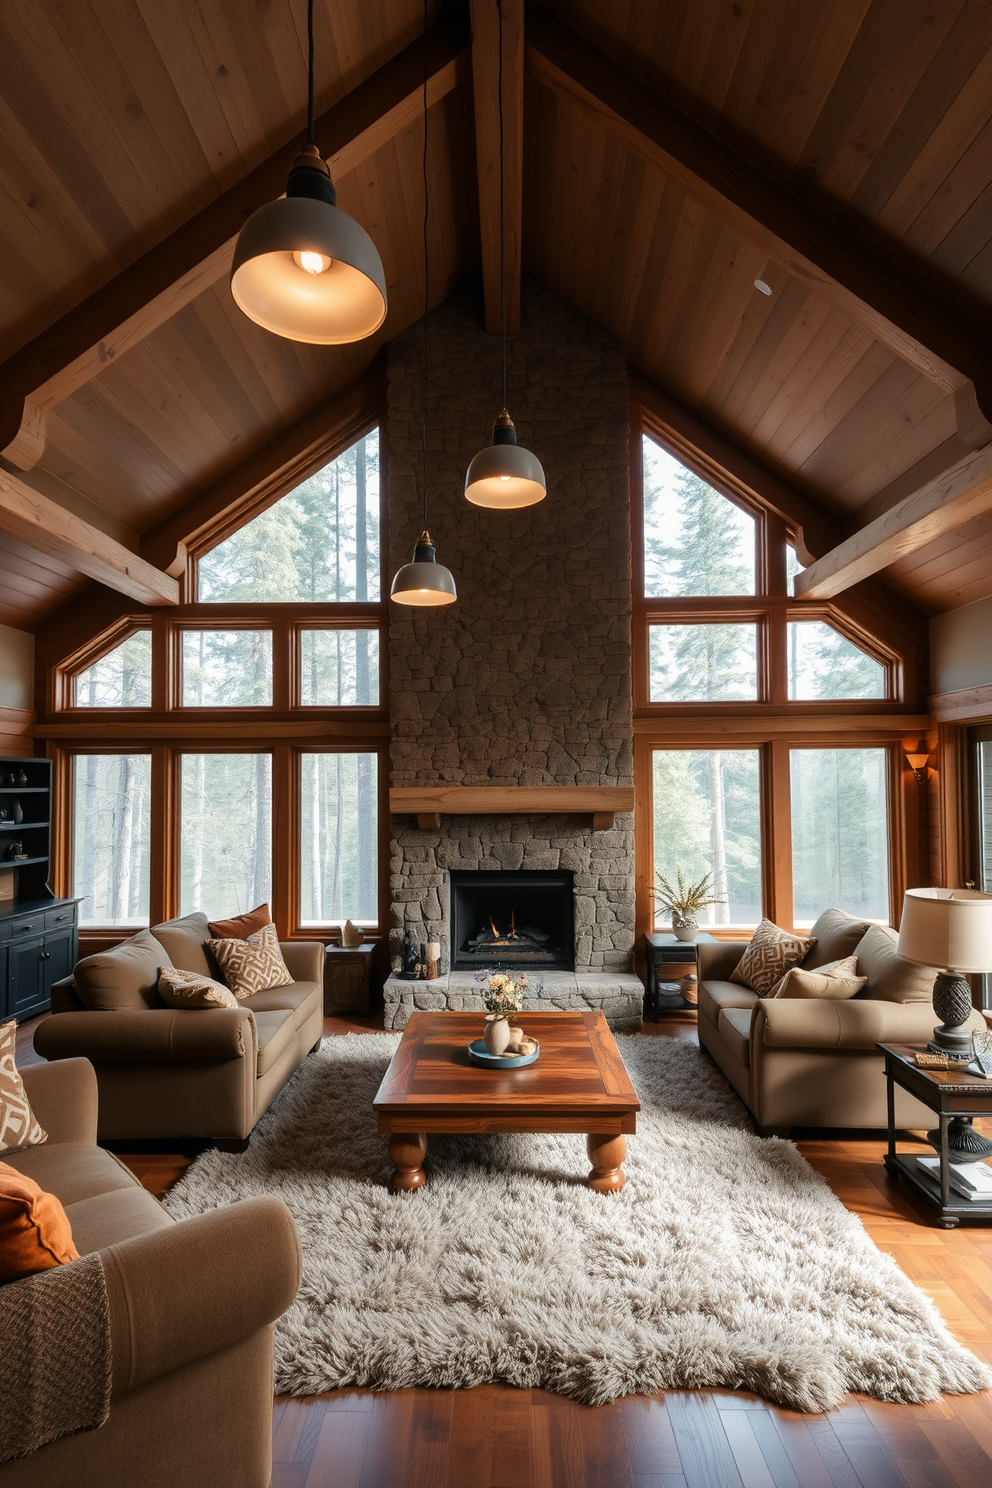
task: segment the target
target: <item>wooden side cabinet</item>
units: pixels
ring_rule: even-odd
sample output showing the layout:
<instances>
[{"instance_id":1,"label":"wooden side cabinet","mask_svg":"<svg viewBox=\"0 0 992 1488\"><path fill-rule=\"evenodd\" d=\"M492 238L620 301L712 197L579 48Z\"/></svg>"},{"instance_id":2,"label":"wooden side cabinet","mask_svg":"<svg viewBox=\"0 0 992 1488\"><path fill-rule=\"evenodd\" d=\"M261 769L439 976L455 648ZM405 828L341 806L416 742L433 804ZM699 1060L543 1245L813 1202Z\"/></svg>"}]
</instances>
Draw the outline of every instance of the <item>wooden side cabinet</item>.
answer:
<instances>
[{"instance_id":1,"label":"wooden side cabinet","mask_svg":"<svg viewBox=\"0 0 992 1488\"><path fill-rule=\"evenodd\" d=\"M364 943L358 947L344 947L334 944L327 944L324 983L324 1014L331 1015L346 1012L368 1013L370 1009L372 957L375 948L373 943Z\"/></svg>"},{"instance_id":2,"label":"wooden side cabinet","mask_svg":"<svg viewBox=\"0 0 992 1488\"><path fill-rule=\"evenodd\" d=\"M0 1015L21 1021L49 1009L51 985L71 973L77 957L77 907L74 901L53 901L43 909L0 916Z\"/></svg>"}]
</instances>

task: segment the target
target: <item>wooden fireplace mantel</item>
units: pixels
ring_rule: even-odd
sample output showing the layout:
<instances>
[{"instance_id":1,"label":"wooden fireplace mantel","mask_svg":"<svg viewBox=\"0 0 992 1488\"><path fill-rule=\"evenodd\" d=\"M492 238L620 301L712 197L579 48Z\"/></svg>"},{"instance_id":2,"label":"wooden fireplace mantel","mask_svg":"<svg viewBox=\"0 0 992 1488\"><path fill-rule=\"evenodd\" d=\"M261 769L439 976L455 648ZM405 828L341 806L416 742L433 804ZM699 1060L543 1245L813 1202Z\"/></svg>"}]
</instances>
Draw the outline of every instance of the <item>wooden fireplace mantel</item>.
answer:
<instances>
[{"instance_id":1,"label":"wooden fireplace mantel","mask_svg":"<svg viewBox=\"0 0 992 1488\"><path fill-rule=\"evenodd\" d=\"M438 829L442 815L541 814L591 814L593 830L610 830L614 824L615 813L634 811L634 791L632 787L545 786L540 787L396 787L388 792L391 813L416 815L419 828Z\"/></svg>"}]
</instances>

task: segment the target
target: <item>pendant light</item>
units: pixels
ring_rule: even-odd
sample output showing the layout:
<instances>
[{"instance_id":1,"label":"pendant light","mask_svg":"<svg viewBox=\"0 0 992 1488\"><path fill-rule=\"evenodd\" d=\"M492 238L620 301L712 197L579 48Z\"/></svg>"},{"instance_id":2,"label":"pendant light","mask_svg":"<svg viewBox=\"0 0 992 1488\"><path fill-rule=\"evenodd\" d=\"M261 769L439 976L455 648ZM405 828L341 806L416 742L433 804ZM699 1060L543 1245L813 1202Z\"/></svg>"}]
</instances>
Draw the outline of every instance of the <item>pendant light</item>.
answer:
<instances>
[{"instance_id":1,"label":"pendant light","mask_svg":"<svg viewBox=\"0 0 992 1488\"><path fill-rule=\"evenodd\" d=\"M336 196L330 173L313 139L314 89L313 0L308 0L308 139L290 170L285 197L258 208L241 230L235 248L229 285L235 302L249 318L271 332L294 341L328 345L355 342L373 334L384 322L387 307L385 276L375 244L360 225L336 207Z\"/></svg>"},{"instance_id":2,"label":"pendant light","mask_svg":"<svg viewBox=\"0 0 992 1488\"><path fill-rule=\"evenodd\" d=\"M499 19L498 44L498 108L500 175L500 303L503 407L494 425L491 445L477 454L471 462L466 475L465 496L470 503L482 507L501 509L523 508L540 502L546 495L546 479L540 462L535 455L517 443L516 430L507 408L507 368L505 290L504 156L503 91L503 17L501 0L496 0Z\"/></svg>"},{"instance_id":3,"label":"pendant light","mask_svg":"<svg viewBox=\"0 0 992 1488\"><path fill-rule=\"evenodd\" d=\"M429 203L427 157L428 135L427 63L426 58L427 6L425 0L424 7L423 93L424 129L422 162L424 191L423 243L424 259L424 296L423 341L424 385L422 427L424 528L414 550L411 562L401 567L394 576L391 587L391 599L409 606L436 607L454 603L458 597L452 572L436 561L436 552L428 528L428 455L427 442L429 399L429 344L428 335L429 289L428 224Z\"/></svg>"}]
</instances>

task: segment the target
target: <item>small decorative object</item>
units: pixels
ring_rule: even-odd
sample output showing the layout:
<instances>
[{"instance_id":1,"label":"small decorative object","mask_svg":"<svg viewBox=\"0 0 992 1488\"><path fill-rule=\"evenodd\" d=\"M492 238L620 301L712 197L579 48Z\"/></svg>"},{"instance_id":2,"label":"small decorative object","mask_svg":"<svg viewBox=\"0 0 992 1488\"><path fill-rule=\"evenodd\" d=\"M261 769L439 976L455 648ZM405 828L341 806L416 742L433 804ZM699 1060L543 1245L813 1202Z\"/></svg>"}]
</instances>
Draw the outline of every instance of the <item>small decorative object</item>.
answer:
<instances>
[{"instance_id":1,"label":"small decorative object","mask_svg":"<svg viewBox=\"0 0 992 1488\"><path fill-rule=\"evenodd\" d=\"M9 818L9 812L7 806L0 806L0 822L6 822Z\"/></svg>"},{"instance_id":2,"label":"small decorative object","mask_svg":"<svg viewBox=\"0 0 992 1488\"><path fill-rule=\"evenodd\" d=\"M918 1068L933 1070L949 1070L954 1067L952 1062L945 1054L937 1054L925 1051L915 1053L915 1062Z\"/></svg>"},{"instance_id":3,"label":"small decorative object","mask_svg":"<svg viewBox=\"0 0 992 1488\"><path fill-rule=\"evenodd\" d=\"M28 785L28 778L22 767L17 773L16 778L12 775L10 783L23 787Z\"/></svg>"},{"instance_id":4,"label":"small decorative object","mask_svg":"<svg viewBox=\"0 0 992 1488\"><path fill-rule=\"evenodd\" d=\"M711 874L707 873L698 883L693 884L688 878L684 878L681 868L677 868L675 886L661 872L657 872L657 886L649 890L652 897L670 912L673 933L678 940L685 942L694 941L698 928L698 912L708 905L727 902L724 898L712 893Z\"/></svg>"},{"instance_id":5,"label":"small decorative object","mask_svg":"<svg viewBox=\"0 0 992 1488\"><path fill-rule=\"evenodd\" d=\"M403 975L408 979L417 979L418 952L417 948L409 932L408 932L403 951Z\"/></svg>"},{"instance_id":6,"label":"small decorative object","mask_svg":"<svg viewBox=\"0 0 992 1488\"><path fill-rule=\"evenodd\" d=\"M440 943L430 942L424 946L425 963L425 980L435 980L438 975L438 965L441 949Z\"/></svg>"},{"instance_id":7,"label":"small decorative object","mask_svg":"<svg viewBox=\"0 0 992 1488\"><path fill-rule=\"evenodd\" d=\"M347 919L342 931L342 946L349 948L356 948L363 943L363 933L353 923L350 919Z\"/></svg>"},{"instance_id":8,"label":"small decorative object","mask_svg":"<svg viewBox=\"0 0 992 1488\"><path fill-rule=\"evenodd\" d=\"M24 816L23 810L19 801L15 801L13 807L12 819L15 824L19 824L23 822Z\"/></svg>"},{"instance_id":9,"label":"small decorative object","mask_svg":"<svg viewBox=\"0 0 992 1488\"><path fill-rule=\"evenodd\" d=\"M974 1031L973 1038L975 1060L985 1078L992 1079L992 1033L987 1030Z\"/></svg>"},{"instance_id":10,"label":"small decorative object","mask_svg":"<svg viewBox=\"0 0 992 1488\"><path fill-rule=\"evenodd\" d=\"M4 856L9 860L16 861L27 856L24 852L23 845L20 841L11 841L7 847Z\"/></svg>"},{"instance_id":11,"label":"small decorative object","mask_svg":"<svg viewBox=\"0 0 992 1488\"><path fill-rule=\"evenodd\" d=\"M525 974L515 979L505 973L487 969L477 975L474 980L484 984L484 1000L488 1013L484 1040L486 1048L492 1056L498 1057L504 1054L510 1041L509 1017L521 1011L523 996L529 984Z\"/></svg>"},{"instance_id":12,"label":"small decorative object","mask_svg":"<svg viewBox=\"0 0 992 1488\"><path fill-rule=\"evenodd\" d=\"M484 1039L477 1039L468 1045L468 1055L471 1062L485 1068L496 1069L517 1069L533 1064L539 1058L540 1048L536 1041L530 1039L526 1040L526 1047L522 1047L520 1052L515 1054L508 1050L497 1056L489 1053Z\"/></svg>"}]
</instances>

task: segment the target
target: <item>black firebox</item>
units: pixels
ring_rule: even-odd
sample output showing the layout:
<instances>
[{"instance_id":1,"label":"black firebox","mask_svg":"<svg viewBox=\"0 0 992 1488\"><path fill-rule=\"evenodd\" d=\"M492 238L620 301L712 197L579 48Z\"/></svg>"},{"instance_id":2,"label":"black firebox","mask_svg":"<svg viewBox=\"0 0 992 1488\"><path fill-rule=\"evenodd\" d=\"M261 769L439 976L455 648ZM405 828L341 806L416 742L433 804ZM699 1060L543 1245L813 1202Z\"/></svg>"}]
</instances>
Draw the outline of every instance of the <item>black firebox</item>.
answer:
<instances>
[{"instance_id":1,"label":"black firebox","mask_svg":"<svg viewBox=\"0 0 992 1488\"><path fill-rule=\"evenodd\" d=\"M450 871L451 969L466 970L490 967L502 970L574 970L574 873L555 870L483 871Z\"/></svg>"}]
</instances>

